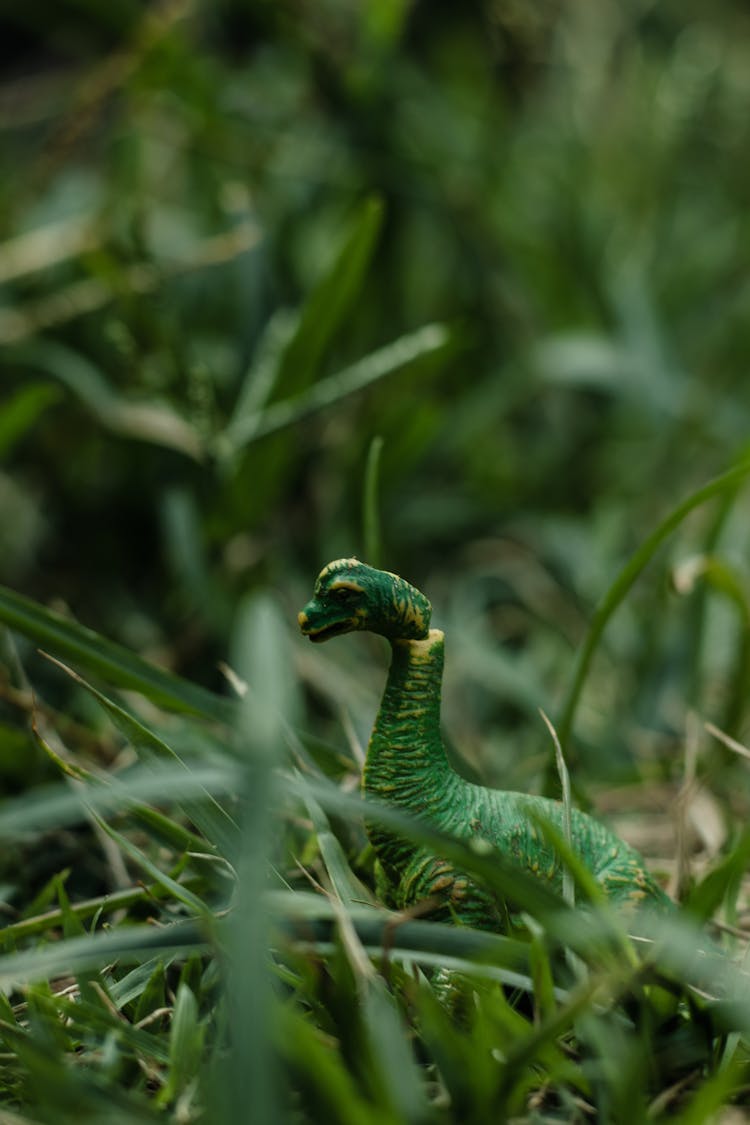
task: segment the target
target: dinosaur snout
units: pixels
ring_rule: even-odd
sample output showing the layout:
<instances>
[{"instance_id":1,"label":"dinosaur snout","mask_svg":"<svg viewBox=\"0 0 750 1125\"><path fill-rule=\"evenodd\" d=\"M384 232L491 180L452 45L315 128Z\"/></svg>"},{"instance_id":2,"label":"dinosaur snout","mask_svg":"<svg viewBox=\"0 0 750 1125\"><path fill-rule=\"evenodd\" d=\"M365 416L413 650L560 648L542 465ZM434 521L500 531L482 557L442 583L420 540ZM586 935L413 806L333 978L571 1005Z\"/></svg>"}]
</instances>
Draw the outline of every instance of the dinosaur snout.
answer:
<instances>
[{"instance_id":1,"label":"dinosaur snout","mask_svg":"<svg viewBox=\"0 0 750 1125\"><path fill-rule=\"evenodd\" d=\"M301 632L312 639L328 622L328 614L325 607L315 598L312 598L303 608L298 615L298 622Z\"/></svg>"},{"instance_id":2,"label":"dinosaur snout","mask_svg":"<svg viewBox=\"0 0 750 1125\"><path fill-rule=\"evenodd\" d=\"M298 614L298 622L301 632L313 642L318 643L340 634L348 632L361 627L361 621L360 617L348 610L336 605L331 606L324 601L313 597Z\"/></svg>"},{"instance_id":3,"label":"dinosaur snout","mask_svg":"<svg viewBox=\"0 0 750 1125\"><path fill-rule=\"evenodd\" d=\"M308 635L312 627L311 617L314 617L314 609L311 603L308 603L298 614L298 624L301 631L304 635Z\"/></svg>"}]
</instances>

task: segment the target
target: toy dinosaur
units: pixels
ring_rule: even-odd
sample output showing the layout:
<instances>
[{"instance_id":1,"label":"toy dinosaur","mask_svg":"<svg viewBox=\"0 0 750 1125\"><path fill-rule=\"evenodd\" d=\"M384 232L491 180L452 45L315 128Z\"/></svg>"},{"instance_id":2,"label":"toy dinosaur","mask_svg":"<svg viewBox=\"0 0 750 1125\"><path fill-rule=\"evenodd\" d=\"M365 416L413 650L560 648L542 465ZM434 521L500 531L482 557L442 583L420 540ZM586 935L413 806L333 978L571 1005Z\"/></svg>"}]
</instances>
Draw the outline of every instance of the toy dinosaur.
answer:
<instances>
[{"instance_id":1,"label":"toy dinosaur","mask_svg":"<svg viewBox=\"0 0 750 1125\"><path fill-rule=\"evenodd\" d=\"M350 558L331 562L318 574L313 596L298 617L301 631L316 643L357 629L383 634L391 643L392 660L385 690L368 747L363 780L364 793L430 819L439 828L458 837L482 837L526 871L560 890L562 883L562 865L537 824L541 817L563 832L563 807L559 802L535 796L486 788L463 779L449 764L440 733L441 690L444 655L444 634L430 627L431 605L424 595L401 578ZM507 927L507 915L486 890L445 860L369 821L366 827L380 867L378 889L389 905L401 910L428 898L439 904L434 916L450 917L481 928L501 930ZM574 848L610 899L622 907L667 906L672 902L653 879L639 854L591 816L571 809L571 834Z\"/></svg>"}]
</instances>

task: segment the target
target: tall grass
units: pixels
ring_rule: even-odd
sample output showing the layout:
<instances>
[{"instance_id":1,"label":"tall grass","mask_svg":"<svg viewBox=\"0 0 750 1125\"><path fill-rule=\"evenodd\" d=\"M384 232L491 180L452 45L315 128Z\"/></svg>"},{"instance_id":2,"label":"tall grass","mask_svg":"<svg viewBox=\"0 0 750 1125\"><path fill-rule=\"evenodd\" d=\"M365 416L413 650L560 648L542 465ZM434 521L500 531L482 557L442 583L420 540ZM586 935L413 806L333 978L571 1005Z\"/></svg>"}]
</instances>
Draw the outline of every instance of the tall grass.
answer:
<instances>
[{"instance_id":1,"label":"tall grass","mask_svg":"<svg viewBox=\"0 0 750 1125\"><path fill-rule=\"evenodd\" d=\"M218 720L218 697L195 695L187 682L173 676L167 702L183 711L179 720L153 707L165 701L163 674L89 631L81 648L81 626L8 594L0 612L16 630L67 657L77 651L96 678L134 687L153 709L147 722L135 695L126 708L79 677L139 761L105 774L90 752L64 746L52 715L37 716L35 731L62 781L8 800L0 810L0 836L28 846L76 823L102 832L134 883L90 902L73 902L66 889L69 872L56 872L19 919L4 929L0 976L4 994L0 1031L5 1045L4 1100L38 1121L97 1120L108 1097L120 1119L235 1120L252 1104L253 1120L477 1121L530 1115L577 1121L595 1113L618 1122L668 1117L691 1121L742 1094L747 1080L750 989L741 963L696 925L720 911L735 918L748 849L747 833L696 883L683 910L650 923L634 937L593 893L588 876L569 856L577 911L482 844L452 840L388 807L367 806L373 816L461 866L519 912L512 933L502 936L389 915L367 892L371 874L350 843L361 831L362 802L321 770L289 724L295 710L288 672L290 630L271 601L257 599L239 614L233 664L242 697ZM429 973L449 969L463 1000L437 1000Z\"/></svg>"},{"instance_id":2,"label":"tall grass","mask_svg":"<svg viewBox=\"0 0 750 1125\"><path fill-rule=\"evenodd\" d=\"M750 998L743 968L747 943L748 695L746 185L747 16L739 3L701 14L677 6L379 3L142 5L126 0L116 6L23 6L5 16L0 87L0 786L0 1054L0 1119L12 1122L277 1122L700 1121L747 1100ZM448 641L443 719L460 770L502 788L559 791L610 818L684 901L640 933L607 910L561 836L567 892L562 901L494 855L382 806L367 813L454 861L515 909L505 935L394 915L378 903L356 782L383 675L383 650L364 636L312 650L296 633L295 617L323 563L351 553L403 574L426 590ZM540 707L560 739L559 771Z\"/></svg>"}]
</instances>

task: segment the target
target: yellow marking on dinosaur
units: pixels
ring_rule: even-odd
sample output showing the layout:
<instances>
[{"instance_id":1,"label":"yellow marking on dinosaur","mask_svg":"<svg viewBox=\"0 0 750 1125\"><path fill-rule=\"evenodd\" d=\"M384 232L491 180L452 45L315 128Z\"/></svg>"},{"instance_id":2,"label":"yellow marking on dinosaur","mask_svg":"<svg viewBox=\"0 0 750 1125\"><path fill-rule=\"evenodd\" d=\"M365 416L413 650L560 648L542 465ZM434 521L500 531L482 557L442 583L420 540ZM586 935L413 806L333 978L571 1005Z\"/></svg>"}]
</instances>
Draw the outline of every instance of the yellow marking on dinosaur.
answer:
<instances>
[{"instance_id":1,"label":"yellow marking on dinosaur","mask_svg":"<svg viewBox=\"0 0 750 1125\"><path fill-rule=\"evenodd\" d=\"M467 884L465 880L455 880L451 894L451 900L456 903L460 902L466 897L467 889Z\"/></svg>"},{"instance_id":2,"label":"yellow marking on dinosaur","mask_svg":"<svg viewBox=\"0 0 750 1125\"><path fill-rule=\"evenodd\" d=\"M331 574L343 569L349 569L361 565L359 560L354 557L350 557L332 561L323 568L317 577L314 588L315 594L319 593L324 580Z\"/></svg>"},{"instance_id":3,"label":"yellow marking on dinosaur","mask_svg":"<svg viewBox=\"0 0 750 1125\"><path fill-rule=\"evenodd\" d=\"M348 590L359 593L364 593L364 588L362 585L351 579L341 579L334 582L330 585L329 590L331 592L341 589Z\"/></svg>"},{"instance_id":4,"label":"yellow marking on dinosaur","mask_svg":"<svg viewBox=\"0 0 750 1125\"><path fill-rule=\"evenodd\" d=\"M444 632L438 629L430 629L427 638L415 639L398 638L393 642L397 645L409 648L412 662L416 664L429 662L433 648L444 640Z\"/></svg>"},{"instance_id":5,"label":"yellow marking on dinosaur","mask_svg":"<svg viewBox=\"0 0 750 1125\"><path fill-rule=\"evenodd\" d=\"M396 603L399 619L403 626L414 626L418 632L425 632L427 625L423 610L417 605L405 596L398 598Z\"/></svg>"},{"instance_id":6,"label":"yellow marking on dinosaur","mask_svg":"<svg viewBox=\"0 0 750 1125\"><path fill-rule=\"evenodd\" d=\"M346 567L353 567L360 565L358 559L351 557L332 561L323 568L317 578L322 579L330 573Z\"/></svg>"}]
</instances>

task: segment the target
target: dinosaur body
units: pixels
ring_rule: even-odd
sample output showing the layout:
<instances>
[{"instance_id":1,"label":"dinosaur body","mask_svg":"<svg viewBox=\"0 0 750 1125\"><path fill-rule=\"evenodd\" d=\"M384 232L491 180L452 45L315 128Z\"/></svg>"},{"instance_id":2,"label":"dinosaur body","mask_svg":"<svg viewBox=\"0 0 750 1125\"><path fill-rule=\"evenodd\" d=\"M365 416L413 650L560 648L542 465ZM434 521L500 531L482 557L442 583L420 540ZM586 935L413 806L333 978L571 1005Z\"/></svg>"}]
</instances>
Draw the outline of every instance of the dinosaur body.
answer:
<instances>
[{"instance_id":1,"label":"dinosaur body","mask_svg":"<svg viewBox=\"0 0 750 1125\"><path fill-rule=\"evenodd\" d=\"M317 641L359 628L385 634L392 646L392 663L368 748L363 780L365 794L428 818L440 829L461 838L482 837L520 867L559 890L562 883L562 867L552 846L546 842L536 820L541 817L563 832L563 808L559 802L520 793L491 789L468 782L450 766L439 731L445 637L439 630L429 628L431 608L425 596L399 578L348 558L328 565L318 578L313 598L299 617L301 630ZM448 862L371 822L366 827L381 868L381 892L389 904L401 910L429 898L438 904L436 916L457 918L479 928L505 929L506 921L491 895ZM647 871L641 856L596 820L574 808L571 817L572 845L610 899L627 908L643 905L666 906L671 902Z\"/></svg>"}]
</instances>

